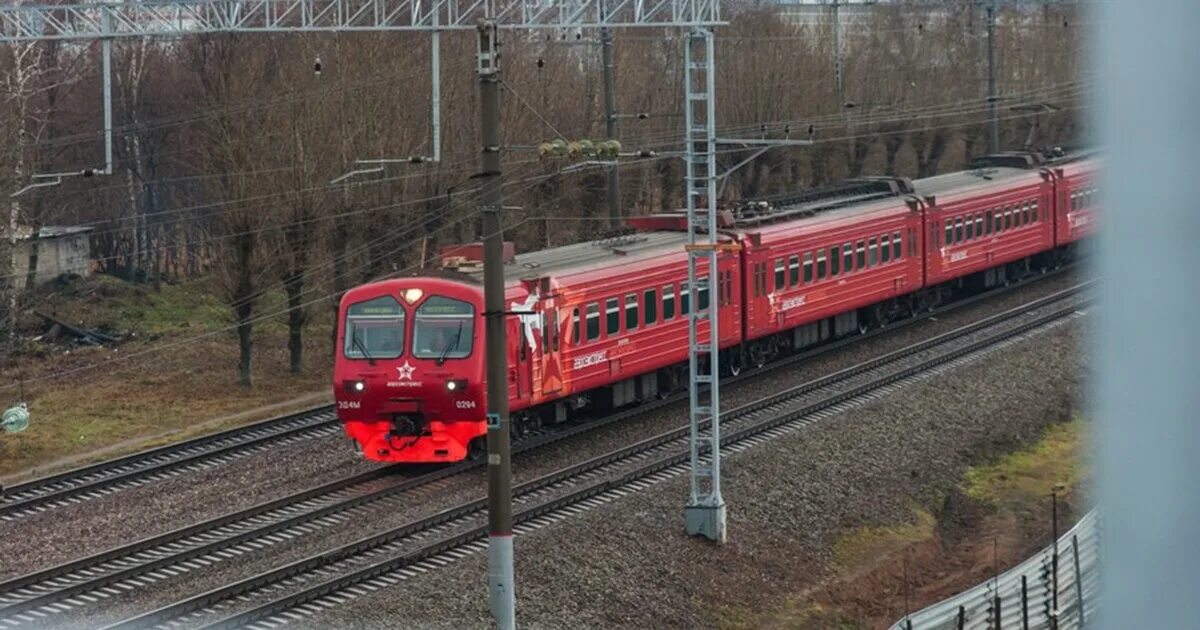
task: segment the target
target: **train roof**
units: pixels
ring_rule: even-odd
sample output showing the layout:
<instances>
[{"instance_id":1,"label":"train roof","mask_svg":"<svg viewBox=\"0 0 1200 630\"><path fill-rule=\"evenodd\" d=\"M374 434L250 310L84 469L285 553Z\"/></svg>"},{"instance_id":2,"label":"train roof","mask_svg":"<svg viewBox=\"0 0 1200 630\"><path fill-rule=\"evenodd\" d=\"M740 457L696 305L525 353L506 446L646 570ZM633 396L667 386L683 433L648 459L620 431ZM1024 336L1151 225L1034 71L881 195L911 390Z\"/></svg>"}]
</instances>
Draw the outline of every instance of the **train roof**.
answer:
<instances>
[{"instance_id":1,"label":"train roof","mask_svg":"<svg viewBox=\"0 0 1200 630\"><path fill-rule=\"evenodd\" d=\"M958 171L916 180L913 183L915 191L922 196L966 193L975 189L995 186L996 184L1037 175L1038 171L1034 170L1006 167L984 167L970 170Z\"/></svg>"},{"instance_id":2,"label":"train roof","mask_svg":"<svg viewBox=\"0 0 1200 630\"><path fill-rule=\"evenodd\" d=\"M596 240L518 254L504 266L508 283L545 277L561 277L583 272L591 272L609 265L627 265L669 255L682 257L687 239L686 233L669 231L650 231L625 234ZM467 273L481 281L484 273L480 267Z\"/></svg>"}]
</instances>

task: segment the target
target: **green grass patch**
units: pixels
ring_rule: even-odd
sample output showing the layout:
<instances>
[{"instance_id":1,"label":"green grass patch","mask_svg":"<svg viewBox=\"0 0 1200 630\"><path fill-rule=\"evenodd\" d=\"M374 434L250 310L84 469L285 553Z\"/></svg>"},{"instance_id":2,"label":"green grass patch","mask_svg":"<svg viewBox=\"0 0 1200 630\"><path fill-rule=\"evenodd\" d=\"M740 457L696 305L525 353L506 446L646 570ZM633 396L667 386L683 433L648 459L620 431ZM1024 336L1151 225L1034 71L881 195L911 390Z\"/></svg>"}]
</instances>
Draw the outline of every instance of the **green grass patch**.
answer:
<instances>
[{"instance_id":1,"label":"green grass patch","mask_svg":"<svg viewBox=\"0 0 1200 630\"><path fill-rule=\"evenodd\" d=\"M1076 418L1071 421L1050 426L1036 444L1027 449L1006 455L995 462L969 469L964 482L964 492L971 497L1001 509L1040 501L1050 494L1055 485L1061 484L1068 489L1075 487L1091 473L1087 453L1087 433L1083 419Z\"/></svg>"},{"instance_id":2,"label":"green grass patch","mask_svg":"<svg viewBox=\"0 0 1200 630\"><path fill-rule=\"evenodd\" d=\"M815 602L790 601L779 611L765 613L742 607L723 607L716 613L716 626L725 630L792 629L819 628L823 630L862 630L867 627L846 616L842 612Z\"/></svg>"},{"instance_id":3,"label":"green grass patch","mask_svg":"<svg viewBox=\"0 0 1200 630\"><path fill-rule=\"evenodd\" d=\"M842 535L834 545L834 561L840 571L851 571L866 564L879 555L905 546L932 538L936 521L935 515L923 508L913 505L913 518L910 522L875 526L869 526L856 528Z\"/></svg>"}]
</instances>

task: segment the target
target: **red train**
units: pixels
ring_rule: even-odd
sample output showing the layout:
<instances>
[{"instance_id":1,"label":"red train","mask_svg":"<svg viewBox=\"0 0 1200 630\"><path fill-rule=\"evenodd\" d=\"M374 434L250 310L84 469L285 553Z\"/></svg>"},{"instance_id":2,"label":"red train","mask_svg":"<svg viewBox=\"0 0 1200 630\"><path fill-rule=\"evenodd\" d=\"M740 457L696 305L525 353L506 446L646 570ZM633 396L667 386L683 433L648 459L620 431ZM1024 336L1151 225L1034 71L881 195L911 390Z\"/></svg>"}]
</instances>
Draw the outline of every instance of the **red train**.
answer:
<instances>
[{"instance_id":1,"label":"red train","mask_svg":"<svg viewBox=\"0 0 1200 630\"><path fill-rule=\"evenodd\" d=\"M676 213L630 218L631 232L618 237L515 255L506 245L507 303L519 314L509 318L509 395L515 435L584 413L626 406L687 388L687 321L691 306L717 300L722 366L733 373L826 340L856 333L933 307L959 293L983 290L1061 264L1095 228L1095 160L1081 156L1045 159L1037 154L1012 153L982 158L968 170L913 181L897 178L864 178L794 195L755 200L721 212L722 235L732 246L715 269L716 282L687 286L685 215ZM454 462L483 452L485 430L484 342L481 247L469 244L443 252L444 270L358 286L342 299L334 375L336 406L346 431L369 459L396 462Z\"/></svg>"}]
</instances>

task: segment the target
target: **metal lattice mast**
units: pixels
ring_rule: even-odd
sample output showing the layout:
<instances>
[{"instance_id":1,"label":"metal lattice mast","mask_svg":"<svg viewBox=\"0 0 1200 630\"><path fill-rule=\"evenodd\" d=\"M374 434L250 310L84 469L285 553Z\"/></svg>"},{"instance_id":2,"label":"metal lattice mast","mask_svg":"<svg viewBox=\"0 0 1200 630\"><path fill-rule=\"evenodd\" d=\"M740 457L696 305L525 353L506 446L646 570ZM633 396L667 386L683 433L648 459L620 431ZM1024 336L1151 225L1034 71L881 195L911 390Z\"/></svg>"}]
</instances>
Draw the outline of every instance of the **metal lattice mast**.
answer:
<instances>
[{"instance_id":1,"label":"metal lattice mast","mask_svg":"<svg viewBox=\"0 0 1200 630\"><path fill-rule=\"evenodd\" d=\"M986 98L989 122L989 152L994 153L999 152L999 127L997 113L996 75L995 50L996 0L989 0L986 8L987 58L988 69L987 86L988 93Z\"/></svg>"},{"instance_id":2,"label":"metal lattice mast","mask_svg":"<svg viewBox=\"0 0 1200 630\"><path fill-rule=\"evenodd\" d=\"M717 308L720 298L711 279L717 261L715 117L712 26L721 25L719 0L530 0L165 0L108 4L86 2L48 7L30 6L0 7L0 43L54 39L111 41L123 37L167 37L220 32L351 32L414 31L435 33L432 66L434 108L438 105L437 75L440 62L436 32L481 28L479 60L482 118L485 233L488 237L484 265L490 291L486 290L489 366L504 363L503 326L493 333L503 316L504 269L500 256L501 205L496 33L500 29L647 27L682 27L691 29L686 50L687 174L689 286L696 297L703 286L710 299L703 310L696 301L689 317L690 348L693 487L687 510L687 531L721 541L725 540L725 507L720 495ZM495 544L489 544L489 580L492 613L501 629L514 628L507 400L502 382L493 375L489 395L489 451L489 481L489 519ZM707 261L708 277L697 278L699 262ZM699 423L711 417L711 429L701 432ZM439 122L434 110L435 157ZM697 389L703 383L710 386L702 400ZM747 147L764 141L735 141Z\"/></svg>"},{"instance_id":3,"label":"metal lattice mast","mask_svg":"<svg viewBox=\"0 0 1200 630\"><path fill-rule=\"evenodd\" d=\"M717 231L717 170L716 153L714 49L713 32L707 28L696 28L686 38L684 73L685 96L686 188L688 234L688 285L690 289L689 336L689 373L691 444L691 480L690 499L686 509L686 527L689 535L701 535L722 544L726 538L726 511L720 488L719 323L720 283L713 280L718 276L719 235ZM708 296L706 305L699 298L702 291ZM706 431L702 426L706 420L712 421Z\"/></svg>"}]
</instances>

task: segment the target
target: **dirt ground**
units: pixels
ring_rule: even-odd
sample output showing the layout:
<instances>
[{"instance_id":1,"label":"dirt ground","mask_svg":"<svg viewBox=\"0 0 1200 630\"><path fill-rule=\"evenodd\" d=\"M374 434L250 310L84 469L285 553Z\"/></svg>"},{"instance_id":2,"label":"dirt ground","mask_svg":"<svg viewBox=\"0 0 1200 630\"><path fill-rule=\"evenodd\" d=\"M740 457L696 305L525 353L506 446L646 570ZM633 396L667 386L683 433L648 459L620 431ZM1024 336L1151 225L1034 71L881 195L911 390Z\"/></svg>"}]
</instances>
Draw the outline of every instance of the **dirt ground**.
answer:
<instances>
[{"instance_id":1,"label":"dirt ground","mask_svg":"<svg viewBox=\"0 0 1200 630\"><path fill-rule=\"evenodd\" d=\"M887 628L907 611L913 612L978 584L1035 553L1052 542L1052 492L1057 486L1059 529L1064 532L1091 507L1087 500L1086 423L1079 419L1051 427L1036 445L969 470L961 487L951 490L933 510L915 504L913 520L891 526L861 528L843 536L836 549L832 575L815 587L790 599L782 608L730 626L775 629L818 629Z\"/></svg>"},{"instance_id":2,"label":"dirt ground","mask_svg":"<svg viewBox=\"0 0 1200 630\"><path fill-rule=\"evenodd\" d=\"M325 304L312 305L312 322L307 326L303 373L289 374L284 316L269 317L282 306L282 296L268 295L255 313L266 316L254 329L253 387L238 384L236 347L228 308L222 305L211 286L200 282L163 286L161 292L103 275L52 284L35 297L22 320L15 351L0 355L0 408L24 401L29 404L32 425L22 434L0 434L0 479L8 483L194 435L281 414L329 401L331 313ZM35 309L81 327L102 331L121 338L117 343L100 346L81 345L65 334L47 336L50 326L31 312Z\"/></svg>"}]
</instances>

